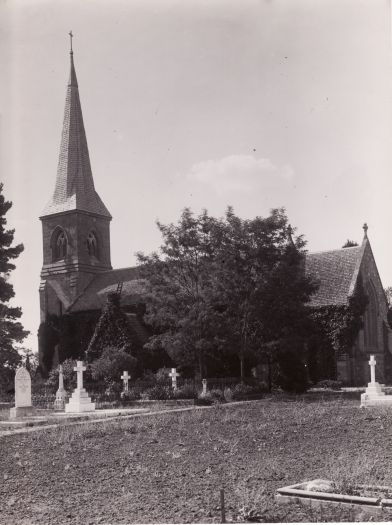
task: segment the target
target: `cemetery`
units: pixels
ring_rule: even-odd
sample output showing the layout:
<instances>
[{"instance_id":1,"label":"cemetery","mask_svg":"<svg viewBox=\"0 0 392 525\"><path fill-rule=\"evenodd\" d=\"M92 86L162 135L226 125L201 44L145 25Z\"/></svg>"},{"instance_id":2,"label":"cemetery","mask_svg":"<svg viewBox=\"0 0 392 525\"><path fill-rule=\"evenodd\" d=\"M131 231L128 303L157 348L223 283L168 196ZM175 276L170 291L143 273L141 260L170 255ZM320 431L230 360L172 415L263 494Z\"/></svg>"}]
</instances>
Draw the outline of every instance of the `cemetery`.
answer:
<instances>
[{"instance_id":1,"label":"cemetery","mask_svg":"<svg viewBox=\"0 0 392 525\"><path fill-rule=\"evenodd\" d=\"M55 428L0 437L1 448L8 450L0 459L2 476L0 494L3 523L66 523L147 522L214 523L221 521L220 490L224 488L226 522L268 521L295 522L375 520L374 516L362 509L324 505L319 508L294 501L283 504L275 500L278 490L307 480L324 479L332 481L340 492L358 485L391 486L389 466L392 459L389 438L392 428L392 414L384 407L360 409L358 392L355 399L339 394L332 398L318 394L301 396L273 395L264 399L237 404L220 404L205 408L192 408L182 412L169 412L113 421L90 422L81 426L63 425ZM388 508L383 508L376 521L390 521L391 517Z\"/></svg>"},{"instance_id":2,"label":"cemetery","mask_svg":"<svg viewBox=\"0 0 392 525\"><path fill-rule=\"evenodd\" d=\"M190 405L154 406L150 409L131 408L114 410L96 409L83 383L84 365L79 361L73 369L77 377L76 387L62 409L57 405L64 397L63 377L59 373L59 388L54 401L57 416L56 425L50 425L47 419L41 426L15 427L15 432L0 430L0 446L8 451L0 459L2 478L0 487L1 523L90 523L128 522L213 523L222 521L222 510L225 522L280 521L388 521L392 520L391 497L392 478L388 466L392 458L388 438L392 430L392 414L387 404L361 406L360 392L319 390L300 395L273 392L258 400L222 403L199 407ZM15 408L0 410L2 422L32 420L37 416L29 414L14 415L24 404L34 413L26 370L15 375ZM178 388L179 373L175 369L168 372L173 390ZM375 358L369 360L370 390L374 385ZM132 380L124 370L121 378L124 390L131 388ZM207 380L201 386L201 396L208 394ZM222 490L225 498L222 508Z\"/></svg>"}]
</instances>

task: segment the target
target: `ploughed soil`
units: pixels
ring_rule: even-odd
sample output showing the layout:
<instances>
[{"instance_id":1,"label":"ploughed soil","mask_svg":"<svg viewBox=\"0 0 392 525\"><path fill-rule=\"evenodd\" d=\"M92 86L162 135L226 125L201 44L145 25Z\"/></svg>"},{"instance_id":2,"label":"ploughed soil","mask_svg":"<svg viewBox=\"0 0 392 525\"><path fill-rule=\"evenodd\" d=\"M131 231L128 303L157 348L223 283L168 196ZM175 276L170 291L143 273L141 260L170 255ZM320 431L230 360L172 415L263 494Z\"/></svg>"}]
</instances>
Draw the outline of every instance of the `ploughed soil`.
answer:
<instances>
[{"instance_id":1,"label":"ploughed soil","mask_svg":"<svg viewBox=\"0 0 392 525\"><path fill-rule=\"evenodd\" d=\"M262 521L267 522L366 521L372 518L362 510L355 512L347 508L328 507L316 510L300 504L278 504L273 499L277 488L317 478L333 479L340 484L363 483L392 484L392 474L389 470L392 457L392 413L385 410L360 410L358 400L324 399L315 397L272 398L235 405L217 405L209 409L164 414L110 422L71 426L0 438L0 524L69 524L181 523L217 523L221 522L220 489L224 487L226 518L228 522ZM391 515L376 516L376 521L391 521Z\"/></svg>"}]
</instances>

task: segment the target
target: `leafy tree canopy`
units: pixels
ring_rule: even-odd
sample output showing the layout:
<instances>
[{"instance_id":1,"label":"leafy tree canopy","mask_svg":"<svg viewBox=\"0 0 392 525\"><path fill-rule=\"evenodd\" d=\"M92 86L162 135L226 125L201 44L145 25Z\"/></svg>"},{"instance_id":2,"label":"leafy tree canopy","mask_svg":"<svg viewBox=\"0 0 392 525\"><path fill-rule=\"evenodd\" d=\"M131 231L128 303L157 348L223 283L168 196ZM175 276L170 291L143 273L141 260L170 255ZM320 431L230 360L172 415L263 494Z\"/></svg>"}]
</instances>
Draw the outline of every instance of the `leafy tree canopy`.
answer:
<instances>
[{"instance_id":1,"label":"leafy tree canopy","mask_svg":"<svg viewBox=\"0 0 392 525\"><path fill-rule=\"evenodd\" d=\"M178 223L166 226L157 224L164 239L160 252L149 256L138 254L142 274L150 283L149 292L146 297L147 309L146 321L151 324L158 333L150 342L150 346L163 345L173 360L180 365L197 367L201 375L205 375L205 366L209 359L219 356L224 360L228 354L235 354L240 361L243 376L245 358L260 348L260 341L266 342L288 336L293 330L298 331L308 320L308 313L304 304L317 286L304 276L304 241L300 235L294 243L284 209L273 210L267 218L256 217L252 220L244 220L235 215L230 207L223 219L217 219L208 215L206 211L196 217L186 208Z\"/></svg>"}]
</instances>

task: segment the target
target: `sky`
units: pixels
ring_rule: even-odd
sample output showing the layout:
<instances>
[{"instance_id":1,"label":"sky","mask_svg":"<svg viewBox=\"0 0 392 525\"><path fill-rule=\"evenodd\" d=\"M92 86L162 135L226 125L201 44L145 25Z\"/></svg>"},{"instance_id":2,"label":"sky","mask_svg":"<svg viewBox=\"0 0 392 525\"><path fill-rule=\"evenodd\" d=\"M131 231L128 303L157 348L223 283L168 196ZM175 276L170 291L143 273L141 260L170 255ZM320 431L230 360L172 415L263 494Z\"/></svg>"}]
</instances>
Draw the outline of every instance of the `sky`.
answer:
<instances>
[{"instance_id":1,"label":"sky","mask_svg":"<svg viewBox=\"0 0 392 525\"><path fill-rule=\"evenodd\" d=\"M111 251L113 268L135 265L137 251L148 253L159 248L161 239L155 222L176 222L185 206L198 213L205 207L211 215L222 216L229 204L243 218L268 215L271 208L285 207L291 224L306 238L308 251L338 249L349 239L361 242L365 223L384 287L392 284L392 256L390 226L392 219L392 98L390 7L389 0L83 0L0 0L0 180L4 182L4 195L14 204L7 216L9 227L15 228L15 240L26 246L11 277L16 295L13 303L23 308L23 324L31 333L24 345L36 351L39 320L39 286L42 261L41 213L54 189L69 68L69 30L73 31L74 60L96 189L114 218L111 224Z\"/></svg>"}]
</instances>

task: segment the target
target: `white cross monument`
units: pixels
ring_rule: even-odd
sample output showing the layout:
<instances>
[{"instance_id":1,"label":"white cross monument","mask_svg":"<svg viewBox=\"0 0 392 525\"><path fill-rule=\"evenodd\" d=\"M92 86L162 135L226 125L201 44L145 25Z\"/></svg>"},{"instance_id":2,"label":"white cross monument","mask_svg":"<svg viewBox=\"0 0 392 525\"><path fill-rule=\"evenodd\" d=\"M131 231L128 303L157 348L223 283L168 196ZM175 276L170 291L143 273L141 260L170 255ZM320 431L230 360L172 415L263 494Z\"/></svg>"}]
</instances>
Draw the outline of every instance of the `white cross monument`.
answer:
<instances>
[{"instance_id":1,"label":"white cross monument","mask_svg":"<svg viewBox=\"0 0 392 525\"><path fill-rule=\"evenodd\" d=\"M361 395L361 407L377 406L382 405L392 405L392 396L390 395L387 396L382 390L381 386L377 381L376 383L375 372L376 361L374 355L371 355L369 360L370 372L371 379L366 389L365 393Z\"/></svg>"},{"instance_id":2,"label":"white cross monument","mask_svg":"<svg viewBox=\"0 0 392 525\"><path fill-rule=\"evenodd\" d=\"M375 369L376 361L374 355L371 355L370 358L369 363L370 367L371 379L370 383L372 383L372 384L376 383L375 376Z\"/></svg>"},{"instance_id":3,"label":"white cross monument","mask_svg":"<svg viewBox=\"0 0 392 525\"><path fill-rule=\"evenodd\" d=\"M172 368L170 373L169 374L172 380L172 387L175 392L177 389L177 377L181 376L179 375L181 374L177 373L176 368Z\"/></svg>"},{"instance_id":4,"label":"white cross monument","mask_svg":"<svg viewBox=\"0 0 392 525\"><path fill-rule=\"evenodd\" d=\"M91 402L91 400L86 391L83 387L83 372L86 371L86 367L84 366L82 361L77 361L77 366L73 368L77 373L77 387L74 391L68 403L65 408L65 412L78 412L76 413L95 411L95 404Z\"/></svg>"},{"instance_id":5,"label":"white cross monument","mask_svg":"<svg viewBox=\"0 0 392 525\"><path fill-rule=\"evenodd\" d=\"M123 392L125 393L129 391L129 381L130 377L127 371L124 371L122 376L121 377L122 381L123 379Z\"/></svg>"}]
</instances>

